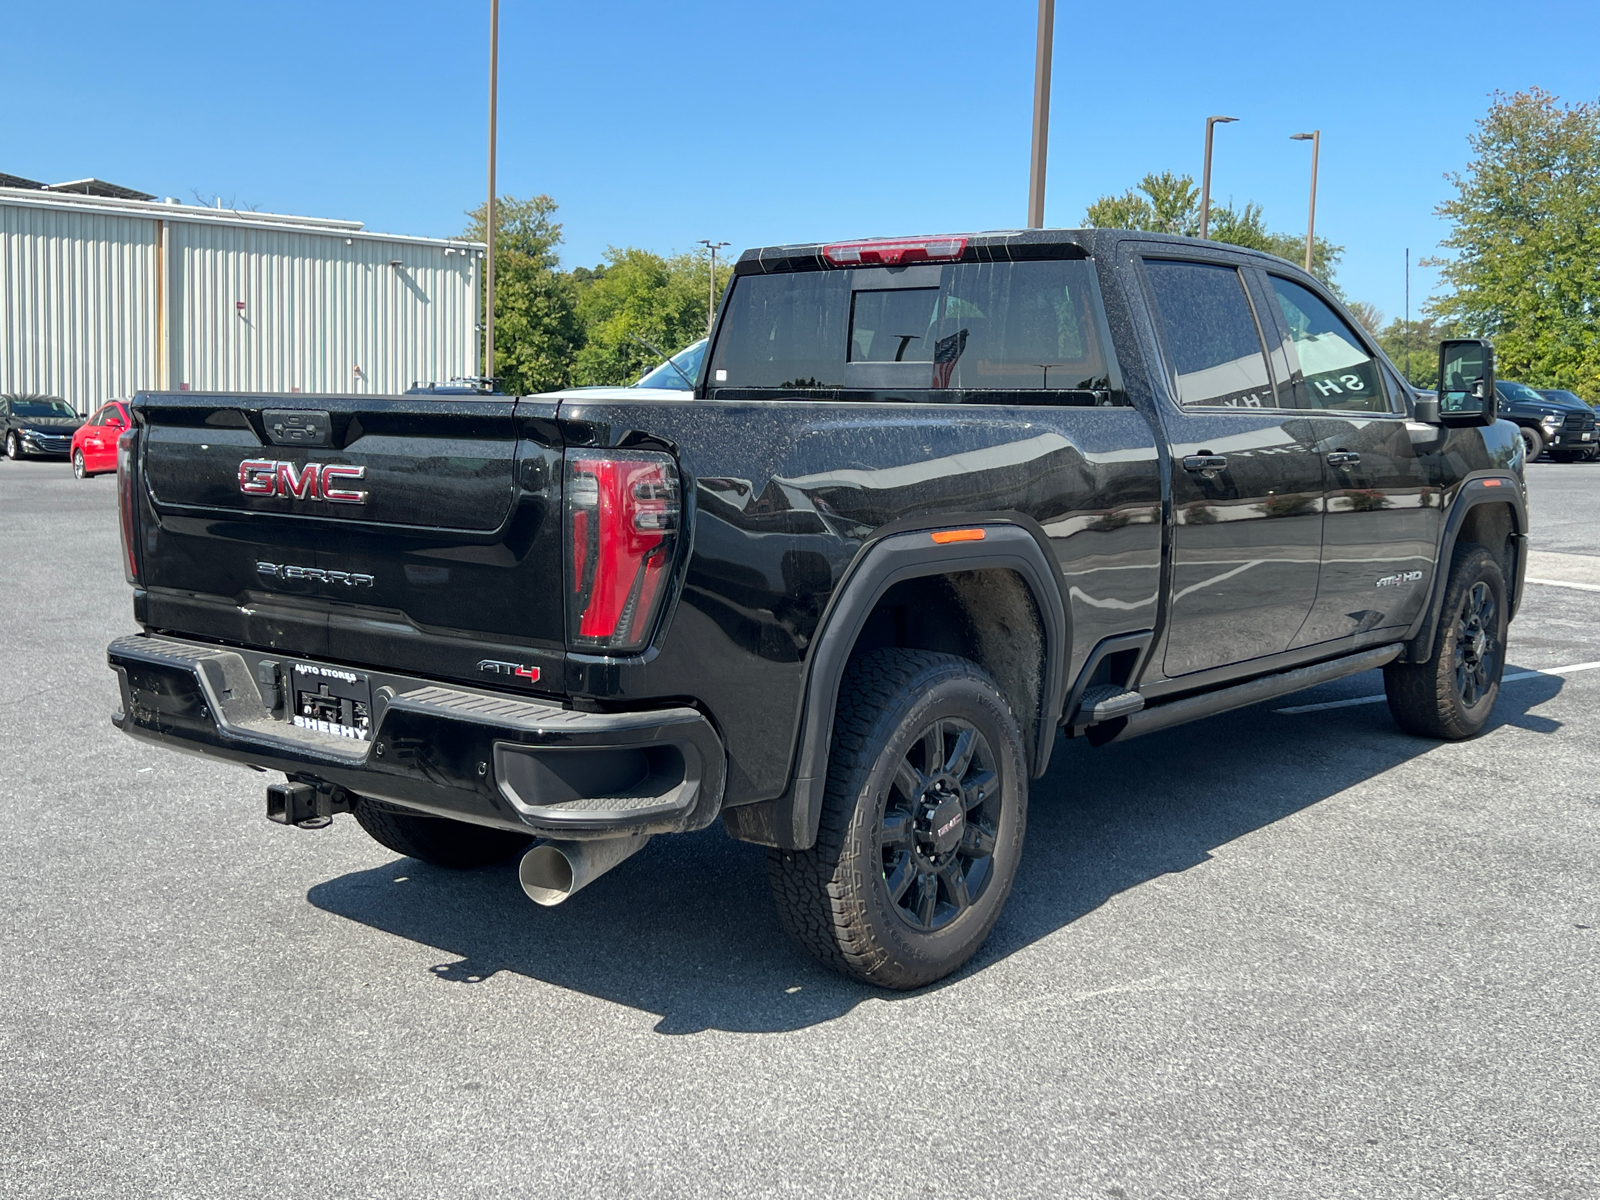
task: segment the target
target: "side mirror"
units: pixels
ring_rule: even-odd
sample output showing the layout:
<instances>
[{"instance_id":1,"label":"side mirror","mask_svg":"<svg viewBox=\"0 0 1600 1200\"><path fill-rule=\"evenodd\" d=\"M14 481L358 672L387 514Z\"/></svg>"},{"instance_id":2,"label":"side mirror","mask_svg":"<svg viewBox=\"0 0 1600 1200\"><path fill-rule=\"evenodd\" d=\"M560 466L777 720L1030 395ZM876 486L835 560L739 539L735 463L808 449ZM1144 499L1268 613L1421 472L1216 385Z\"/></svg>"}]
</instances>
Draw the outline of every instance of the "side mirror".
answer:
<instances>
[{"instance_id":1,"label":"side mirror","mask_svg":"<svg viewBox=\"0 0 1600 1200\"><path fill-rule=\"evenodd\" d=\"M1441 342L1439 355L1438 423L1447 427L1489 426L1497 420L1497 411L1493 346L1488 341L1479 339L1452 339Z\"/></svg>"}]
</instances>

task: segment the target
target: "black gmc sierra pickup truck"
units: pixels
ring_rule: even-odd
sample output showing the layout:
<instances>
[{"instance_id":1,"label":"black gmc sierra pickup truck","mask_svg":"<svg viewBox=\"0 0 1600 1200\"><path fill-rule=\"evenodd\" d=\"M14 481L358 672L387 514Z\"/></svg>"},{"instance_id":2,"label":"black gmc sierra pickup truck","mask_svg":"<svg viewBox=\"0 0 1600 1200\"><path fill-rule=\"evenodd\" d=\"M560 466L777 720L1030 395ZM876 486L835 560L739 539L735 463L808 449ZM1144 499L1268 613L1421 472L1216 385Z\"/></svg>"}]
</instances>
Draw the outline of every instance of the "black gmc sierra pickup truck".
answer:
<instances>
[{"instance_id":1,"label":"black gmc sierra pickup truck","mask_svg":"<svg viewBox=\"0 0 1600 1200\"><path fill-rule=\"evenodd\" d=\"M1495 418L1492 348L1477 340L1444 343L1438 397L1415 394L1326 288L1283 260L1208 242L1094 229L767 247L741 256L692 392L600 388L532 397L142 393L120 447L120 516L137 633L109 646L128 734L286 776L266 790L270 818L313 827L347 811L386 848L440 865L470 867L522 853L522 887L546 905L569 895L658 835L702 829L720 817L731 836L768 847L771 888L786 928L823 963L888 988L921 986L960 967L992 930L1020 865L1029 792L1063 733L1099 746L1381 666L1394 718L1417 736L1464 739L1480 730L1494 704L1525 567L1528 522L1518 429Z\"/></svg>"}]
</instances>

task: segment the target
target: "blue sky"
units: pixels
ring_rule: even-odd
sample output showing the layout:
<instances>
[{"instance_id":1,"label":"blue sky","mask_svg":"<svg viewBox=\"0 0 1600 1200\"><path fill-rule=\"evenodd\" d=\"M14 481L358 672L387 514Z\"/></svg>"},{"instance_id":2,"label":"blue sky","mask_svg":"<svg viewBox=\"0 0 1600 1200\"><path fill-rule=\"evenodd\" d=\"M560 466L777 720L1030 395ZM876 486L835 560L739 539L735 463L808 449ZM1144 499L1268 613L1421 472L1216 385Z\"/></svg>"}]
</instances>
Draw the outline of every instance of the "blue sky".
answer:
<instances>
[{"instance_id":1,"label":"blue sky","mask_svg":"<svg viewBox=\"0 0 1600 1200\"><path fill-rule=\"evenodd\" d=\"M1035 0L854 0L647 3L502 0L500 191L520 195L547 191L561 204L567 265L595 263L610 243L678 251L706 236L743 246L850 236L1015 227L1025 223ZM1583 3L1183 4L1154 0L1090 6L1058 0L1047 223L1076 226L1091 200L1161 168L1199 174L1204 117L1221 112L1242 120L1218 130L1212 187L1218 199L1260 202L1273 229L1304 230L1310 149L1288 135L1320 127L1323 139L1318 231L1347 248L1338 277L1348 293L1398 316L1403 303L1403 253L1430 254L1445 228L1433 214L1491 92L1539 85L1570 101L1600 98L1600 6ZM52 182L91 175L191 201L195 191L272 211L359 219L375 230L453 235L483 194L488 2L430 3L23 3L12 0L0 53L8 88L0 170ZM1413 270L1414 311L1433 273Z\"/></svg>"}]
</instances>

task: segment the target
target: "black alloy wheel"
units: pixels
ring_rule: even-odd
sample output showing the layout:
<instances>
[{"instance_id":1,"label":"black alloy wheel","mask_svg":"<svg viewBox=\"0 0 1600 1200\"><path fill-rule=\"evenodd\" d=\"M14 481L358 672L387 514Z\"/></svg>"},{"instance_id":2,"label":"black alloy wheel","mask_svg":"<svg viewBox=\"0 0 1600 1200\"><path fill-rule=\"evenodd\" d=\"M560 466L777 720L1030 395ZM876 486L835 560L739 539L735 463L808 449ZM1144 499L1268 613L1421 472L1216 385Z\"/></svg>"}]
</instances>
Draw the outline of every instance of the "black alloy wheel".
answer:
<instances>
[{"instance_id":1,"label":"black alloy wheel","mask_svg":"<svg viewBox=\"0 0 1600 1200\"><path fill-rule=\"evenodd\" d=\"M1469 544L1457 547L1429 657L1425 662L1392 662L1384 668L1385 691L1392 716L1404 731L1419 736L1458 741L1480 733L1491 715L1498 696L1505 660L1508 618L1505 578L1500 557L1481 545Z\"/></svg>"},{"instance_id":2,"label":"black alloy wheel","mask_svg":"<svg viewBox=\"0 0 1600 1200\"><path fill-rule=\"evenodd\" d=\"M898 915L917 931L928 932L944 927L967 911L991 883L1001 800L998 775L989 743L971 723L957 718L937 718L916 735L897 768L881 824L880 838L883 878Z\"/></svg>"},{"instance_id":3,"label":"black alloy wheel","mask_svg":"<svg viewBox=\"0 0 1600 1200\"><path fill-rule=\"evenodd\" d=\"M1020 864L1028 798L1025 743L1006 699L995 682L978 664L954 654L898 648L873 651L851 661L841 682L816 841L806 850L772 849L768 855L769 881L782 923L794 939L825 965L877 986L907 990L933 982L958 969L978 950L999 918Z\"/></svg>"},{"instance_id":4,"label":"black alloy wheel","mask_svg":"<svg viewBox=\"0 0 1600 1200\"><path fill-rule=\"evenodd\" d=\"M1464 707L1471 709L1498 681L1501 673L1501 648L1496 638L1498 606L1487 582L1477 581L1468 591L1455 617L1455 641L1454 660L1456 691Z\"/></svg>"},{"instance_id":5,"label":"black alloy wheel","mask_svg":"<svg viewBox=\"0 0 1600 1200\"><path fill-rule=\"evenodd\" d=\"M1525 461L1531 463L1535 461L1543 451L1545 446L1545 440L1540 430L1531 426L1520 426L1520 433L1525 449Z\"/></svg>"},{"instance_id":6,"label":"black alloy wheel","mask_svg":"<svg viewBox=\"0 0 1600 1200\"><path fill-rule=\"evenodd\" d=\"M80 480L88 478L88 474L82 450L74 450L72 458L72 466L74 474Z\"/></svg>"}]
</instances>

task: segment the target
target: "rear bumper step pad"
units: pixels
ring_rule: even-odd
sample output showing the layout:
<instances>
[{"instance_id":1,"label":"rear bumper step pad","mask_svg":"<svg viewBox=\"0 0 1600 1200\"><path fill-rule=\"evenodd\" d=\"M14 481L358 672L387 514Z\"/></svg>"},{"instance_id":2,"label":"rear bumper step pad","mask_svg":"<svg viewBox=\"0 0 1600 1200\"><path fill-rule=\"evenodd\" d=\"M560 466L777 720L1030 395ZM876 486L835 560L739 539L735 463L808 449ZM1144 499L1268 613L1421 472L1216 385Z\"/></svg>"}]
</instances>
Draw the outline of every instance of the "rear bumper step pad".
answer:
<instances>
[{"instance_id":1,"label":"rear bumper step pad","mask_svg":"<svg viewBox=\"0 0 1600 1200\"><path fill-rule=\"evenodd\" d=\"M122 731L169 747L313 780L439 816L553 837L576 838L687 831L707 826L719 814L725 777L725 750L706 716L688 707L621 713L580 712L551 703L468 691L372 671L374 731L370 743L298 727L275 715L256 678L259 654L147 635L120 638L108 647L108 662L119 678L123 708L112 719Z\"/></svg>"}]
</instances>

